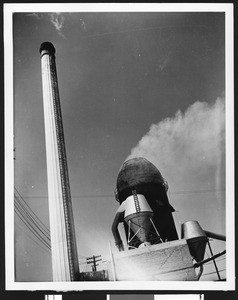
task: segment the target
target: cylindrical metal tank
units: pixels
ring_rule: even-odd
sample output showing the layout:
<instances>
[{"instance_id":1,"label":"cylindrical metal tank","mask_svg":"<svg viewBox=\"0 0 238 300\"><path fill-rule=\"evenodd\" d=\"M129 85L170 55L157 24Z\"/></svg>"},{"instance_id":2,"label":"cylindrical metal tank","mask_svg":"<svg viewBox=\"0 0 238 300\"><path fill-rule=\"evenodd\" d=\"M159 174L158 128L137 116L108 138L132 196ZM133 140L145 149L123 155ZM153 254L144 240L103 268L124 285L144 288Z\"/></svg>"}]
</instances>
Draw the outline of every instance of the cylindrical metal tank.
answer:
<instances>
[{"instance_id":1,"label":"cylindrical metal tank","mask_svg":"<svg viewBox=\"0 0 238 300\"><path fill-rule=\"evenodd\" d=\"M151 218L153 217L153 213L147 201L143 195L139 194L132 194L134 195L128 197L124 202L126 204L125 206L124 219L125 221L131 229L136 235L142 244L148 241L149 233L151 225L150 217Z\"/></svg>"}]
</instances>

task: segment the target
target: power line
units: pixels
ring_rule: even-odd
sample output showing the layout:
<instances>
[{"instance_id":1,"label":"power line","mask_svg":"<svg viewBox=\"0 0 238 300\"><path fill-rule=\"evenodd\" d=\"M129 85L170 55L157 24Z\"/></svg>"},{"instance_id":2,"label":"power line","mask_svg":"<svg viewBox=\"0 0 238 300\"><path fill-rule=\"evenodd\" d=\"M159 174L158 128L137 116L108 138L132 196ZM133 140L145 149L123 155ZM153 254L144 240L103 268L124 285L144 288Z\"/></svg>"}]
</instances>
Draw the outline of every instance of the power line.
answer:
<instances>
[{"instance_id":1,"label":"power line","mask_svg":"<svg viewBox=\"0 0 238 300\"><path fill-rule=\"evenodd\" d=\"M18 195L14 194L15 203L14 201L14 209L16 214L23 223L40 242L49 250L51 249L50 240L50 234L49 230L43 223L29 206L19 192L15 186L15 190Z\"/></svg>"},{"instance_id":2,"label":"power line","mask_svg":"<svg viewBox=\"0 0 238 300\"><path fill-rule=\"evenodd\" d=\"M16 209L15 211L17 215L25 225L35 236L38 240L40 240L50 251L50 247L43 239L42 241L41 237L38 236L34 231L27 223L21 215Z\"/></svg>"},{"instance_id":3,"label":"power line","mask_svg":"<svg viewBox=\"0 0 238 300\"><path fill-rule=\"evenodd\" d=\"M196 190L186 191L182 191L168 192L171 194L193 194L206 193L221 192L225 191L225 189L210 189L208 190Z\"/></svg>"},{"instance_id":4,"label":"power line","mask_svg":"<svg viewBox=\"0 0 238 300\"><path fill-rule=\"evenodd\" d=\"M50 232L49 230L34 212L29 206L19 192L16 187L14 187L16 192L15 194L14 192L14 210L16 214L18 217L28 229L37 239L41 244L40 244L35 240L30 237L26 232L24 232L30 239L40 247L46 251L50 252L51 248L50 241ZM18 227L23 231L23 230L19 225ZM41 246L42 245L47 248L46 249Z\"/></svg>"},{"instance_id":5,"label":"power line","mask_svg":"<svg viewBox=\"0 0 238 300\"><path fill-rule=\"evenodd\" d=\"M24 229L15 222L15 224L24 234L36 244L41 248L48 253L51 253L48 248L45 248L43 247L35 240L23 230Z\"/></svg>"},{"instance_id":6,"label":"power line","mask_svg":"<svg viewBox=\"0 0 238 300\"><path fill-rule=\"evenodd\" d=\"M50 245L48 241L44 239L40 233L34 228L30 222L25 216L24 214L19 207L15 204L14 210L17 215L22 221L26 226L38 239L39 240L46 246L50 249Z\"/></svg>"},{"instance_id":7,"label":"power line","mask_svg":"<svg viewBox=\"0 0 238 300\"><path fill-rule=\"evenodd\" d=\"M15 194L15 199L17 203L21 208L22 210L28 218L40 231L50 242L50 237L49 233L45 231L42 227L26 208L24 206L20 201L18 197Z\"/></svg>"},{"instance_id":8,"label":"power line","mask_svg":"<svg viewBox=\"0 0 238 300\"><path fill-rule=\"evenodd\" d=\"M44 225L44 224L38 217L30 207L21 195L19 191L18 191L16 187L14 187L15 190L21 199L25 204L29 210L35 217L39 222L45 229L48 233L49 235L50 233L49 229Z\"/></svg>"},{"instance_id":9,"label":"power line","mask_svg":"<svg viewBox=\"0 0 238 300\"><path fill-rule=\"evenodd\" d=\"M87 264L90 264L92 268L92 271L96 272L97 270L97 266L98 266L97 262L101 261L103 259L98 257L101 257L101 255L95 256L94 255L91 257L86 258L87 262Z\"/></svg>"},{"instance_id":10,"label":"power line","mask_svg":"<svg viewBox=\"0 0 238 300\"><path fill-rule=\"evenodd\" d=\"M71 198L107 198L111 197L109 198L114 198L114 195L109 195L110 194L106 195L83 195L71 196ZM24 196L24 198L29 199L27 198L32 198L32 199L36 198L41 199L45 199L49 197L47 196Z\"/></svg>"},{"instance_id":11,"label":"power line","mask_svg":"<svg viewBox=\"0 0 238 300\"><path fill-rule=\"evenodd\" d=\"M212 189L208 190L197 190L185 191L181 191L169 192L169 194L190 194L207 193L218 192L222 192L226 190L224 189ZM115 196L111 194L107 194L105 195L79 195L71 196L71 197L76 199L77 198L114 198ZM48 198L48 196L24 196L24 198L37 198L41 199Z\"/></svg>"},{"instance_id":12,"label":"power line","mask_svg":"<svg viewBox=\"0 0 238 300\"><path fill-rule=\"evenodd\" d=\"M46 241L38 231L33 227L31 222L26 217L26 215L22 209L16 201L14 204L14 211L15 211L17 215L25 225L35 236L39 240L48 248L51 249L51 248L50 244Z\"/></svg>"},{"instance_id":13,"label":"power line","mask_svg":"<svg viewBox=\"0 0 238 300\"><path fill-rule=\"evenodd\" d=\"M145 31L158 30L163 31L161 30L170 29L170 30L173 29L173 30L175 29L195 27L206 28L206 26L204 25L195 25L193 26L164 26L148 27L140 28L130 29L119 31L115 31L100 33L93 34L91 35L87 35L83 36L83 38L96 37L104 36L109 35L121 34L133 32Z\"/></svg>"},{"instance_id":14,"label":"power line","mask_svg":"<svg viewBox=\"0 0 238 300\"><path fill-rule=\"evenodd\" d=\"M45 233L29 212L28 212L19 200L15 196L15 203L14 203L17 208L24 216L24 218L32 224L32 228L34 225L36 229L39 230L41 235L44 236L50 243L50 238L49 234L45 234Z\"/></svg>"}]
</instances>

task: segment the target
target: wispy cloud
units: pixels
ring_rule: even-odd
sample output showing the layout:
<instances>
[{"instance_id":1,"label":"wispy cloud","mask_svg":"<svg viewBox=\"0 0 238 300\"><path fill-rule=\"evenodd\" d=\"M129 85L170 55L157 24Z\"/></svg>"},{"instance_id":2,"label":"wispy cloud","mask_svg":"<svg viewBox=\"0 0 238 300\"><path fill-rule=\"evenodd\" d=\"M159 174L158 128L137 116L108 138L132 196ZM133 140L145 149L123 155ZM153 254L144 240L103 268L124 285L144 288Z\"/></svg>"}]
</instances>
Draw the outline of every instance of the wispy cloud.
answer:
<instances>
[{"instance_id":1,"label":"wispy cloud","mask_svg":"<svg viewBox=\"0 0 238 300\"><path fill-rule=\"evenodd\" d=\"M50 20L53 25L57 31L59 35L60 35L65 38L64 34L63 34L62 30L64 26L65 19L63 15L60 13L50 13L49 16L50 16Z\"/></svg>"},{"instance_id":2,"label":"wispy cloud","mask_svg":"<svg viewBox=\"0 0 238 300\"><path fill-rule=\"evenodd\" d=\"M170 57L170 53L168 53L165 57L162 62L160 62L158 66L161 71L163 71L164 68L169 64L171 60Z\"/></svg>"},{"instance_id":3,"label":"wispy cloud","mask_svg":"<svg viewBox=\"0 0 238 300\"><path fill-rule=\"evenodd\" d=\"M32 13L27 13L26 16L30 17L34 17L39 20L40 18L41 20L41 16L40 13L36 13L34 12Z\"/></svg>"},{"instance_id":4,"label":"wispy cloud","mask_svg":"<svg viewBox=\"0 0 238 300\"><path fill-rule=\"evenodd\" d=\"M84 20L80 18L80 23L81 27L85 32L87 30L85 21Z\"/></svg>"}]
</instances>

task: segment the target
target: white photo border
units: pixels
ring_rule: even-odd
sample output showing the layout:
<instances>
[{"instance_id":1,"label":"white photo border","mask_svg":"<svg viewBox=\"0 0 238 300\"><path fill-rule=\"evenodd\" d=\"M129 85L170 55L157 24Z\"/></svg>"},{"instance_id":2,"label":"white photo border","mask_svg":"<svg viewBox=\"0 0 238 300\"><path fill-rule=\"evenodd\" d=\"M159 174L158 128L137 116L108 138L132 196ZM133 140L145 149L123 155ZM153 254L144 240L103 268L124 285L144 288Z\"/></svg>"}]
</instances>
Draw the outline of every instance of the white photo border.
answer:
<instances>
[{"instance_id":1,"label":"white photo border","mask_svg":"<svg viewBox=\"0 0 238 300\"><path fill-rule=\"evenodd\" d=\"M165 3L161 4L137 3L84 3L80 4L60 3L49 4L43 3L23 3L21 4L4 4L4 72L5 81L4 85L5 93L5 254L5 268L6 290L49 290L66 291L103 290L107 291L114 290L145 290L149 291L164 290L197 290L201 291L208 290L235 290L235 246L234 237L235 233L234 216L234 70L233 3L197 3ZM199 282L146 282L137 281L129 282L15 282L14 273L14 162L13 157L14 137L13 92L13 26L12 21L13 13L20 12L50 12L48 11L61 12L160 12L225 12L225 33L226 45L225 47L226 57L225 61L226 65L226 89L225 93L226 105L226 217L227 247L227 277L226 281L218 282Z\"/></svg>"}]
</instances>

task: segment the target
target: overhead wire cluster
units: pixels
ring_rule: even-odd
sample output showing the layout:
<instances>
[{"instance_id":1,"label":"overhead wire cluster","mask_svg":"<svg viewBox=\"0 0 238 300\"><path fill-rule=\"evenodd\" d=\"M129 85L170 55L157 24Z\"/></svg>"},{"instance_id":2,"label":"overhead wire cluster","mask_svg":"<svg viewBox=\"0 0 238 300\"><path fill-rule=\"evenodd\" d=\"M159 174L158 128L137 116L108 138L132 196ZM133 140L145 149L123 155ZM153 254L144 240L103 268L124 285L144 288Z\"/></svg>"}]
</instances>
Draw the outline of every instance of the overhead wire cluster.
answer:
<instances>
[{"instance_id":1,"label":"overhead wire cluster","mask_svg":"<svg viewBox=\"0 0 238 300\"><path fill-rule=\"evenodd\" d=\"M209 189L205 190L197 190L179 191L170 191L169 189L169 193L170 195L187 194L197 194L210 193L225 192L225 189ZM104 195L72 195L71 198L108 198L113 198L116 196L112 194L106 194ZM41 199L48 198L48 196L27 196L23 198L39 198Z\"/></svg>"},{"instance_id":2,"label":"overhead wire cluster","mask_svg":"<svg viewBox=\"0 0 238 300\"><path fill-rule=\"evenodd\" d=\"M34 212L26 202L19 192L15 186L14 191L14 209L15 213L22 222L24 224L37 240L33 240L39 245L37 242L40 242L41 247L42 246L49 251L51 250L50 236L50 232L49 230Z\"/></svg>"}]
</instances>

